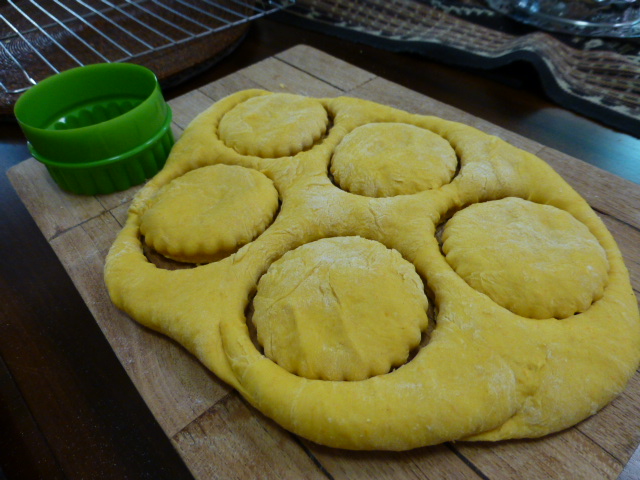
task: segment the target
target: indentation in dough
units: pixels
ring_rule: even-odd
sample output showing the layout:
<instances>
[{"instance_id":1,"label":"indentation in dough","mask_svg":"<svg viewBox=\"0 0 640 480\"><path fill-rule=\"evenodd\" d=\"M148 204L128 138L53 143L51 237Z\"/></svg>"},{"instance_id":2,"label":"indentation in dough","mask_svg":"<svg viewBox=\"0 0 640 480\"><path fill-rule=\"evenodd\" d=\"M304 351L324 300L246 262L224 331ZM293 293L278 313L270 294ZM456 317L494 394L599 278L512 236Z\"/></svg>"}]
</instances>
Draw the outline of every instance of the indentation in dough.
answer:
<instances>
[{"instance_id":1,"label":"indentation in dough","mask_svg":"<svg viewBox=\"0 0 640 480\"><path fill-rule=\"evenodd\" d=\"M257 337L264 350L265 355L290 372L312 379L337 380L360 380L389 372L391 368L406 363L410 350L421 342L421 332L428 327L427 311L428 303L423 284L413 265L402 258L400 254L377 242L359 237L337 237L319 240L302 246L285 254L282 258L274 262L259 282L254 302L253 322L257 330Z\"/></svg>"},{"instance_id":2,"label":"indentation in dough","mask_svg":"<svg viewBox=\"0 0 640 480\"><path fill-rule=\"evenodd\" d=\"M326 110L317 99L282 93L275 93L250 98L236 106L223 116L219 125L219 136L224 143L241 154L270 158L294 155L313 146L325 133L329 124L329 117Z\"/></svg>"},{"instance_id":3,"label":"indentation in dough","mask_svg":"<svg viewBox=\"0 0 640 480\"><path fill-rule=\"evenodd\" d=\"M588 309L592 303L602 297L607 280L609 264L604 250L585 225L567 212L552 206L539 204L517 198L510 198L474 204L459 211L446 223L442 235L442 249L449 264L473 288L489 296L493 301L519 315L530 318L565 318Z\"/></svg>"},{"instance_id":4,"label":"indentation in dough","mask_svg":"<svg viewBox=\"0 0 640 480\"><path fill-rule=\"evenodd\" d=\"M348 134L336 148L331 163L330 171L339 187L352 193L372 197L386 197L404 194L411 194L430 189L438 188L451 180L456 170L458 161L454 150L447 140L429 130L409 124L399 123L372 123L358 127Z\"/></svg>"},{"instance_id":5,"label":"indentation in dough","mask_svg":"<svg viewBox=\"0 0 640 480\"><path fill-rule=\"evenodd\" d=\"M158 268L165 270L177 270L195 268L197 265L193 263L187 263L173 260L163 255L151 248L147 245L144 236L141 240L143 249L143 253L147 260Z\"/></svg>"},{"instance_id":6,"label":"indentation in dough","mask_svg":"<svg viewBox=\"0 0 640 480\"><path fill-rule=\"evenodd\" d=\"M206 263L218 260L232 253L261 234L272 223L278 208L278 193L271 180L258 171L243 167L218 164L191 171L165 185L151 200L148 208L141 217L140 231L147 246L166 257L182 262L197 263Z\"/></svg>"}]
</instances>

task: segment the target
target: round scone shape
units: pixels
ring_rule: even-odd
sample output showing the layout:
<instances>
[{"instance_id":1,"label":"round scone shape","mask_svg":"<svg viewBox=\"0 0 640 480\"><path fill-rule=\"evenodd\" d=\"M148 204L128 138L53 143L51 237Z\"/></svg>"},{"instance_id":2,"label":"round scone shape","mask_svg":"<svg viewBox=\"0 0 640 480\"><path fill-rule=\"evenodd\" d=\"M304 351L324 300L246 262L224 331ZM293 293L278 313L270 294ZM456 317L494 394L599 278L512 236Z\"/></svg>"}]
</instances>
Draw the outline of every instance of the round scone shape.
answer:
<instances>
[{"instance_id":1,"label":"round scone shape","mask_svg":"<svg viewBox=\"0 0 640 480\"><path fill-rule=\"evenodd\" d=\"M592 303L602 297L607 282L609 265L605 251L587 227L567 212L552 206L539 204L518 198L510 197L469 206L454 214L444 227L442 248L448 262L459 275L476 290L487 295L498 304L521 316L535 319L554 318L562 319L587 310Z\"/></svg>"},{"instance_id":2,"label":"round scone shape","mask_svg":"<svg viewBox=\"0 0 640 480\"><path fill-rule=\"evenodd\" d=\"M457 165L457 156L449 142L437 134L429 130L405 123L372 123L358 127L348 134L336 148L331 163L331 172L340 187L348 192L371 197L386 197L404 194L412 194L439 187L449 182L454 175Z\"/></svg>"},{"instance_id":3,"label":"round scone shape","mask_svg":"<svg viewBox=\"0 0 640 480\"><path fill-rule=\"evenodd\" d=\"M266 356L290 372L311 379L336 380L360 380L389 372L392 367L406 363L410 350L419 345L422 332L428 325L427 310L428 302L422 281L411 264L398 253L377 242L359 237L337 237L318 240L291 251L274 263L260 280L254 302L253 322L256 326L258 338Z\"/></svg>"},{"instance_id":4,"label":"round scone shape","mask_svg":"<svg viewBox=\"0 0 640 480\"><path fill-rule=\"evenodd\" d=\"M158 191L149 203L149 207L141 216L140 231L149 247L168 258L179 261L194 263L207 263L227 256L262 233L273 220L278 208L278 193L271 180L258 171L244 167L219 164L193 170L173 180Z\"/></svg>"},{"instance_id":5,"label":"round scone shape","mask_svg":"<svg viewBox=\"0 0 640 480\"><path fill-rule=\"evenodd\" d=\"M219 125L219 136L224 143L243 155L252 155L265 158L271 158L294 155L309 148L325 134L329 123L327 111L318 100L302 96L282 93L275 93L266 95L255 96L237 105L223 116Z\"/></svg>"}]
</instances>

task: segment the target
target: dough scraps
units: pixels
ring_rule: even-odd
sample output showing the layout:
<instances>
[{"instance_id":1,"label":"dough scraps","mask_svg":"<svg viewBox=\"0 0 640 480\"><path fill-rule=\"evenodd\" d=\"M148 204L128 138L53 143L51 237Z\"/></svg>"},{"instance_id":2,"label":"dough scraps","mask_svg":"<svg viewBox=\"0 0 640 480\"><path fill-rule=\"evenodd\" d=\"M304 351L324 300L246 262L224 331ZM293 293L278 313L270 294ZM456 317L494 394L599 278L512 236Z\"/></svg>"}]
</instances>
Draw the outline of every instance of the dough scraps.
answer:
<instances>
[{"instance_id":1,"label":"dough scraps","mask_svg":"<svg viewBox=\"0 0 640 480\"><path fill-rule=\"evenodd\" d=\"M137 321L178 341L257 409L290 431L320 444L347 449L403 450L450 441L537 437L565 429L596 413L622 391L640 363L640 315L622 255L609 231L583 198L541 159L477 129L433 116L413 114L365 100L345 97L316 99L246 89L220 100L193 120L174 147L164 169L136 194L125 225L106 258L105 279L113 302ZM384 159L361 154L372 136L361 136L359 147L348 143L360 132L379 129L379 125L411 125L427 136L435 162L418 161L433 170L433 183L386 192L377 198L386 183ZM358 166L351 181L375 172L373 190L356 194L329 174L337 152ZM144 256L143 240L171 256L198 263L211 254L208 263L181 270L160 269ZM233 189L231 207L216 198L226 188ZM325 349L342 344L344 352L329 361ZM252 310L264 351L251 333ZM399 172L413 164L397 165L400 156L386 156ZM216 170L240 172L222 180ZM183 216L197 218L187 225L174 221ZM389 152L400 148L387 138ZM170 237L163 248L158 237Z\"/></svg>"}]
</instances>

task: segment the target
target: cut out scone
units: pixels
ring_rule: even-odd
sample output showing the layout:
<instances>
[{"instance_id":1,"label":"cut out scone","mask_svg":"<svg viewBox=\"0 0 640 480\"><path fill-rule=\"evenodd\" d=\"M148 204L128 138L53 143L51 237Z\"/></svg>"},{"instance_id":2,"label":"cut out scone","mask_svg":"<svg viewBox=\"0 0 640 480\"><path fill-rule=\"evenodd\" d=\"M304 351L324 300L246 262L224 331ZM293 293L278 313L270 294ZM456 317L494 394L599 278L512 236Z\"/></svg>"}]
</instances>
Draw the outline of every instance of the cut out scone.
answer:
<instances>
[{"instance_id":1,"label":"cut out scone","mask_svg":"<svg viewBox=\"0 0 640 480\"><path fill-rule=\"evenodd\" d=\"M336 148L331 163L331 172L339 186L352 193L374 197L386 197L404 194L411 194L439 187L450 181L457 167L457 157L449 142L440 136L426 129L409 124L394 123L370 123L357 128L348 134Z\"/></svg>"},{"instance_id":2,"label":"cut out scone","mask_svg":"<svg viewBox=\"0 0 640 480\"><path fill-rule=\"evenodd\" d=\"M282 93L263 96L256 96L240 104L227 113L220 122L219 129L220 138L229 146L242 154L267 158L294 155L312 146L325 132L329 123L328 115L321 103L316 100L295 95Z\"/></svg>"},{"instance_id":3,"label":"cut out scone","mask_svg":"<svg viewBox=\"0 0 640 480\"><path fill-rule=\"evenodd\" d=\"M259 282L254 304L253 322L257 329L258 340L264 349L265 355L290 372L311 379L336 380L361 380L377 375L388 373L392 367L404 364L413 348L417 347L428 324L427 311L428 302L422 282L412 265L403 259L397 251L390 250L379 243L358 237L335 237L309 243L289 252L271 266Z\"/></svg>"},{"instance_id":4,"label":"cut out scone","mask_svg":"<svg viewBox=\"0 0 640 480\"><path fill-rule=\"evenodd\" d=\"M140 232L144 237L147 245L168 258L179 261L193 263L206 263L225 257L256 237L272 222L278 207L278 194L271 180L259 172L242 167L219 164L191 171L167 184L152 197L140 220Z\"/></svg>"},{"instance_id":5,"label":"cut out scone","mask_svg":"<svg viewBox=\"0 0 640 480\"><path fill-rule=\"evenodd\" d=\"M104 276L113 302L136 320L177 340L256 408L293 433L322 444L339 448L402 450L456 440L495 440L541 436L570 427L598 411L620 393L640 363L640 314L620 251L606 227L585 201L542 160L474 128L432 116L416 115L355 98L316 99L251 90L237 93L213 105L194 120L174 147L165 168L137 194L123 229L108 254ZM190 270L159 269L145 258L143 241L171 257L202 264ZM400 143L398 129L418 134L428 153L414 148L412 139ZM241 175L217 176L236 167Z\"/></svg>"},{"instance_id":6,"label":"cut out scone","mask_svg":"<svg viewBox=\"0 0 640 480\"><path fill-rule=\"evenodd\" d=\"M586 311L592 303L602 297L606 283L609 266L605 252L588 228L568 213L555 207L511 197L472 205L458 212L447 223L443 233L443 250L449 263L460 276L475 289L488 295L492 300L519 315L531 318L566 318L576 313Z\"/></svg>"}]
</instances>

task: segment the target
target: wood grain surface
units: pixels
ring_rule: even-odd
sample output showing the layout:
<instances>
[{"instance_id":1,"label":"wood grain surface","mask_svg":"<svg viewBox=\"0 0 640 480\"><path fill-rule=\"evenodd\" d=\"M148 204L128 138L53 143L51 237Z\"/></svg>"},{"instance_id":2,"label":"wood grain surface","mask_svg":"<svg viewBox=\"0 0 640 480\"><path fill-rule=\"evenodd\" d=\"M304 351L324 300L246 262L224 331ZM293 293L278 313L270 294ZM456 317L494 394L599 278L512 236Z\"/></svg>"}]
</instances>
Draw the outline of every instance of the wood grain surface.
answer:
<instances>
[{"instance_id":1,"label":"wood grain surface","mask_svg":"<svg viewBox=\"0 0 640 480\"><path fill-rule=\"evenodd\" d=\"M405 452L349 452L319 446L291 434L260 414L176 343L135 323L112 305L104 286L102 272L106 253L125 220L128 204L140 187L105 196L82 197L64 193L53 183L43 166L31 158L13 167L7 175L49 244L54 249L113 350L166 435L196 479L261 478L326 478L365 479L444 478L539 479L556 478L617 479L640 442L640 374L636 373L625 391L601 412L570 429L541 439L483 443L457 442ZM640 192L637 185L474 116L410 90L302 44L171 100L174 116L174 132L178 137L193 117L214 102L238 90L253 87L320 97L347 95L367 99L420 114L431 114L472 125L502 138L547 160L591 205L613 233L627 262L636 296L640 291Z\"/></svg>"}]
</instances>

